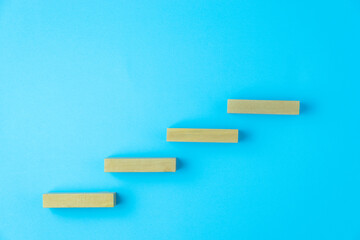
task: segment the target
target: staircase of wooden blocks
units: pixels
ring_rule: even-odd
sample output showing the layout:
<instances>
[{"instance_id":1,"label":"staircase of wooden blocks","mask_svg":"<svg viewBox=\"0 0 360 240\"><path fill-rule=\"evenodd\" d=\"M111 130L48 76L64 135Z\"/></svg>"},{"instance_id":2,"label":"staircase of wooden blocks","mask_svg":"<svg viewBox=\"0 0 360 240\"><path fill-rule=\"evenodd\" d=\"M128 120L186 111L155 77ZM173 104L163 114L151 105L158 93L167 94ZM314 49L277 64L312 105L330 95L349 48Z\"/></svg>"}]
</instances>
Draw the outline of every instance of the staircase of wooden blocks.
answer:
<instances>
[{"instance_id":1,"label":"staircase of wooden blocks","mask_svg":"<svg viewBox=\"0 0 360 240\"><path fill-rule=\"evenodd\" d=\"M101 192L99 193L51 193L43 194L43 208L104 208L115 207L116 203L116 193L108 192ZM167 158L106 158L104 161L104 172L176 172L176 158L171 157ZM246 100L235 100L229 99L227 106L227 113L246 114L269 114L292 115L299 115L300 105L300 101ZM238 143L238 129L205 129L183 128L167 128L167 142L192 142L215 143Z\"/></svg>"}]
</instances>

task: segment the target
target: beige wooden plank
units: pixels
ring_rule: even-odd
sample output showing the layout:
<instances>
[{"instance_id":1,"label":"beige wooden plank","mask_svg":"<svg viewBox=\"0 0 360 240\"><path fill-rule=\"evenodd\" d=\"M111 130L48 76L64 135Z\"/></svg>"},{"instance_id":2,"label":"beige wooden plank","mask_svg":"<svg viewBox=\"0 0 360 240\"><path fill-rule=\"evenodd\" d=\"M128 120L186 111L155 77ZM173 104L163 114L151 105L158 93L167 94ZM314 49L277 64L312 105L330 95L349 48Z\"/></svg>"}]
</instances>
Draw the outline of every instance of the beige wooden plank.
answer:
<instances>
[{"instance_id":1,"label":"beige wooden plank","mask_svg":"<svg viewBox=\"0 0 360 240\"><path fill-rule=\"evenodd\" d=\"M238 143L238 129L203 129L181 128L167 128L167 141L170 142L207 142L230 143Z\"/></svg>"},{"instance_id":2,"label":"beige wooden plank","mask_svg":"<svg viewBox=\"0 0 360 240\"><path fill-rule=\"evenodd\" d=\"M104 161L104 171L107 172L176 172L176 158L106 158Z\"/></svg>"},{"instance_id":3,"label":"beige wooden plank","mask_svg":"<svg viewBox=\"0 0 360 240\"><path fill-rule=\"evenodd\" d=\"M104 193L53 193L43 194L43 208L101 208L114 207L116 204L116 193L102 192Z\"/></svg>"},{"instance_id":4,"label":"beige wooden plank","mask_svg":"<svg viewBox=\"0 0 360 240\"><path fill-rule=\"evenodd\" d=\"M293 115L299 115L300 101L295 101L261 100L240 100L228 99L227 112L230 113L234 113L257 114L272 114Z\"/></svg>"}]
</instances>

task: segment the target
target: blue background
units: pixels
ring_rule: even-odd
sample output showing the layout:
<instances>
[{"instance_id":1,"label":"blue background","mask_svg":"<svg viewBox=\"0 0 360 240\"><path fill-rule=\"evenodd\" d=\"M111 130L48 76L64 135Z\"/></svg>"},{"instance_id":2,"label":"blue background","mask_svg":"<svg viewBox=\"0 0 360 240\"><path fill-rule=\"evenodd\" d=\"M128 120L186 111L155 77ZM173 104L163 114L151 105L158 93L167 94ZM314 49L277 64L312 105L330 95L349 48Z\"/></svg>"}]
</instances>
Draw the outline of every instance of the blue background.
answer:
<instances>
[{"instance_id":1,"label":"blue background","mask_svg":"<svg viewBox=\"0 0 360 240\"><path fill-rule=\"evenodd\" d=\"M3 1L0 7L0 239L286 239L360 239L360 203L359 105L360 3L356 1L262 1L258 0L232 1ZM49 192L75 192L80 191L117 191L119 200L114 209L42 209L42 194ZM177 173L103 173L103 158L116 156L141 157L177 157L179 164ZM166 143L166 127L213 128L236 128L240 130L239 144L183 143ZM227 99L301 100L300 116L226 114Z\"/></svg>"}]
</instances>

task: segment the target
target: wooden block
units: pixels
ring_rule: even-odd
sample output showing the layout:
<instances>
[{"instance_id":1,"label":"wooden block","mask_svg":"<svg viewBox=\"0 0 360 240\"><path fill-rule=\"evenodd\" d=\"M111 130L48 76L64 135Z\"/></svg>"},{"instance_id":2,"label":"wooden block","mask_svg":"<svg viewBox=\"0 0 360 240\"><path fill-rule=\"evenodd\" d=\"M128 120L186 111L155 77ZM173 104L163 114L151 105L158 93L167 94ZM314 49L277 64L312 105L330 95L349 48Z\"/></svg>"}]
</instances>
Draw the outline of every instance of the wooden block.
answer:
<instances>
[{"instance_id":1,"label":"wooden block","mask_svg":"<svg viewBox=\"0 0 360 240\"><path fill-rule=\"evenodd\" d=\"M230 113L234 113L257 114L272 114L293 115L299 115L300 101L282 101L260 100L236 100L228 99L227 112Z\"/></svg>"},{"instance_id":2,"label":"wooden block","mask_svg":"<svg viewBox=\"0 0 360 240\"><path fill-rule=\"evenodd\" d=\"M101 208L114 207L116 204L116 193L111 193L105 192L103 193L53 193L43 194L43 208Z\"/></svg>"},{"instance_id":3,"label":"wooden block","mask_svg":"<svg viewBox=\"0 0 360 240\"><path fill-rule=\"evenodd\" d=\"M230 143L238 143L238 129L202 129L180 128L167 128L167 141L170 142L207 142Z\"/></svg>"},{"instance_id":4,"label":"wooden block","mask_svg":"<svg viewBox=\"0 0 360 240\"><path fill-rule=\"evenodd\" d=\"M104 160L104 171L107 172L176 172L176 158L108 158Z\"/></svg>"}]
</instances>

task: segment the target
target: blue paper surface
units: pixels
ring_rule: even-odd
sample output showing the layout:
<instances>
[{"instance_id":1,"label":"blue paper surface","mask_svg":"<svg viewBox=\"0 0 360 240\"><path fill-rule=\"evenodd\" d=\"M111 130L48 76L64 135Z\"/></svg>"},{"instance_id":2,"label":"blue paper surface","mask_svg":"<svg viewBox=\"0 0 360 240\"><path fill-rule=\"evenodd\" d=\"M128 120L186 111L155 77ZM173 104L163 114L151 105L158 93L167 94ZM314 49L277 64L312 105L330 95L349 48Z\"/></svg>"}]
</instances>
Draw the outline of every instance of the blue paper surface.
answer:
<instances>
[{"instance_id":1,"label":"blue paper surface","mask_svg":"<svg viewBox=\"0 0 360 240\"><path fill-rule=\"evenodd\" d=\"M0 1L0 239L142 239L278 239L360 239L359 221L360 211L359 95L360 15L360 1L262 1L258 0L234 1ZM118 203L114 209L42 209L42 194L50 192L117 191ZM105 157L178 157L177 173L103 173ZM301 101L300 116L227 114L227 99L296 100ZM239 144L230 144L165 142L167 127L192 128L239 128Z\"/></svg>"}]
</instances>

